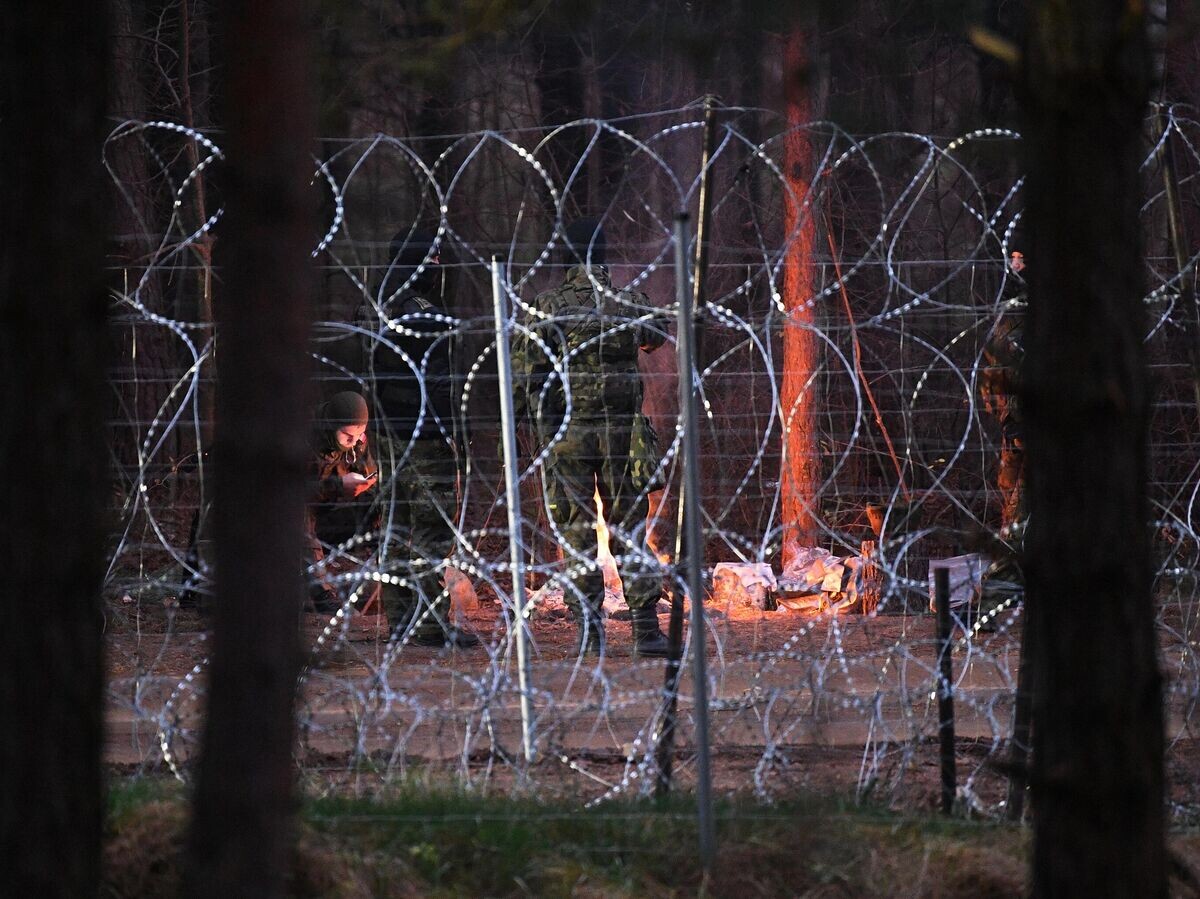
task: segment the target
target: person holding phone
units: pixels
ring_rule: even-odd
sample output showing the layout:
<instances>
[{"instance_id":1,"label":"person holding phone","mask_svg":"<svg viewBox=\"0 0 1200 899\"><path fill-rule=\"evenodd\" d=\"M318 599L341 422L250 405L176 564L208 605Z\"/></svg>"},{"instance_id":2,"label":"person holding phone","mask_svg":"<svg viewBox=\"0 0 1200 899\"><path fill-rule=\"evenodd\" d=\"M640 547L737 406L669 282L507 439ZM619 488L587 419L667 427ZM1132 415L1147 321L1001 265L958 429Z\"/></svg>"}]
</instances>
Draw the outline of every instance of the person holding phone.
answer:
<instances>
[{"instance_id":1,"label":"person holding phone","mask_svg":"<svg viewBox=\"0 0 1200 899\"><path fill-rule=\"evenodd\" d=\"M325 557L325 546L343 542L370 524L372 503L358 498L374 487L378 478L378 467L368 445L369 408L362 394L344 390L318 408L315 416L314 453L310 467L311 489L307 520L309 563L321 563ZM322 576L310 587L310 596L318 612L335 612L340 603L333 588Z\"/></svg>"}]
</instances>

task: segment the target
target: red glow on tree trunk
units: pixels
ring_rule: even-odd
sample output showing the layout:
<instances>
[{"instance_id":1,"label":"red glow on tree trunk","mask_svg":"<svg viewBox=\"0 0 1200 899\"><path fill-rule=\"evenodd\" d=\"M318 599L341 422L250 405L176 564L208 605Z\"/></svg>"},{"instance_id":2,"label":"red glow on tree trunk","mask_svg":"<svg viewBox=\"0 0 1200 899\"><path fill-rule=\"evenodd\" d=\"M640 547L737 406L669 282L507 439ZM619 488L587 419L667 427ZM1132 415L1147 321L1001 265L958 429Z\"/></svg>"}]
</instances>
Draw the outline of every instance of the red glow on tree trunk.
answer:
<instances>
[{"instance_id":1,"label":"red glow on tree trunk","mask_svg":"<svg viewBox=\"0 0 1200 899\"><path fill-rule=\"evenodd\" d=\"M809 133L800 127L812 118L807 78L806 34L798 27L791 32L785 46L784 73L788 126L792 129L784 141L784 169L790 191L784 207L784 237L788 241L783 268L782 301L787 314L783 330L783 374L781 392L783 415L783 456L781 466L783 541L783 562L785 566L799 546L812 544L818 536L817 515L813 506L819 481L819 464L816 441L816 383L810 380L816 369L816 343L812 329L815 270L812 259L815 242L815 210L809 205L814 155Z\"/></svg>"}]
</instances>

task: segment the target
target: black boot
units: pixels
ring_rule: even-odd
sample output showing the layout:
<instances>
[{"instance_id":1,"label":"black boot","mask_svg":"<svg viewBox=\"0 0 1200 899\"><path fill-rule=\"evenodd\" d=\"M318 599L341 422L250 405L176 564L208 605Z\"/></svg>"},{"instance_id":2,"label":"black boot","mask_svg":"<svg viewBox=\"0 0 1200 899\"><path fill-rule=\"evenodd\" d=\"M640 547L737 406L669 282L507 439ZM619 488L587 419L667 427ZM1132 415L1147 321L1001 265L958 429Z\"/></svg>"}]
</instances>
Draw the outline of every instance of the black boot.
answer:
<instances>
[{"instance_id":1,"label":"black boot","mask_svg":"<svg viewBox=\"0 0 1200 899\"><path fill-rule=\"evenodd\" d=\"M337 592L319 583L310 589L308 607L315 613L332 615L340 609L342 604Z\"/></svg>"},{"instance_id":2,"label":"black boot","mask_svg":"<svg viewBox=\"0 0 1200 899\"><path fill-rule=\"evenodd\" d=\"M633 630L634 641L633 654L637 656L664 658L669 655L669 643L667 637L660 631L656 606L656 602L643 607L630 610Z\"/></svg>"},{"instance_id":3,"label":"black boot","mask_svg":"<svg viewBox=\"0 0 1200 899\"><path fill-rule=\"evenodd\" d=\"M605 637L602 619L597 614L577 612L575 616L578 632L575 650L576 655L598 656L602 653Z\"/></svg>"}]
</instances>

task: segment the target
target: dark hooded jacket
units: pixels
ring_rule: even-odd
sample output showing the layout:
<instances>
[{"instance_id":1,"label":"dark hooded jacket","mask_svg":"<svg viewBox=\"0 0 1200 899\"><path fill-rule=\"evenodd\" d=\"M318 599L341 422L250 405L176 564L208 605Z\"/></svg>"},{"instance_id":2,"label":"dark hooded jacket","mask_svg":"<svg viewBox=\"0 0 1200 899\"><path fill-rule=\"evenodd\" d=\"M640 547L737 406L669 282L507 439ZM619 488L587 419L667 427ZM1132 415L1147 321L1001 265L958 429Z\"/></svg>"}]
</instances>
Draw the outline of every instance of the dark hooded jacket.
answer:
<instances>
[{"instance_id":1,"label":"dark hooded jacket","mask_svg":"<svg viewBox=\"0 0 1200 899\"><path fill-rule=\"evenodd\" d=\"M416 231L399 233L392 243L392 262L381 283L378 302L385 316L394 323L394 328L382 328L382 340L373 340L368 350L370 367L374 372L376 391L387 423L395 434L406 438L421 420L421 436L439 436L439 425L448 434L453 434L456 388L453 354L455 329L446 310L435 301L439 267L427 259L435 238L432 233ZM379 322L372 311L373 327L379 327Z\"/></svg>"},{"instance_id":2,"label":"dark hooded jacket","mask_svg":"<svg viewBox=\"0 0 1200 899\"><path fill-rule=\"evenodd\" d=\"M378 470L365 436L352 448L344 449L338 445L336 435L338 429L348 424L367 425L368 412L365 400L359 394L348 391L336 395L317 409L314 425L313 447L314 453L310 467L310 508L316 528L321 531L331 530L338 533L329 542L338 542L353 533L364 520L373 500L373 491L367 491L357 497L349 495L343 489L342 476L351 473L367 476Z\"/></svg>"}]
</instances>

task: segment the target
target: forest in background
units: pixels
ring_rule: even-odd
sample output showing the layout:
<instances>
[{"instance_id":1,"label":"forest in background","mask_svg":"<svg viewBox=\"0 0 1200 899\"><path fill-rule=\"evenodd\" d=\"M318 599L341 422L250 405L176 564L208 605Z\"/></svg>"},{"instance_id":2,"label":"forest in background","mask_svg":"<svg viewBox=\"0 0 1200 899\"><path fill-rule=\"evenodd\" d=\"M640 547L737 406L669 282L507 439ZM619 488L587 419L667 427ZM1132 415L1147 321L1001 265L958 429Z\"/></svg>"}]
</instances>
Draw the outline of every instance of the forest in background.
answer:
<instances>
[{"instance_id":1,"label":"forest in background","mask_svg":"<svg viewBox=\"0 0 1200 899\"><path fill-rule=\"evenodd\" d=\"M971 44L972 26L1010 37L1021 30L1022 3L811 3L792 11L754 0L736 3L544 4L317 3L315 17L319 155L339 182L354 170L354 187L345 195L345 228L319 257L318 321L347 322L379 280L391 235L411 222L437 226L440 213L401 152L361 151L375 135L391 135L451 171L471 156L444 222L469 246L445 240L443 294L449 309L465 320L462 359L473 360L490 343L490 283L480 259L501 251L514 263L532 263L553 231L553 211L526 208L538 178L526 164L491 144L479 150L458 136L490 130L519 136L590 118L621 121L634 134L670 126L670 114L715 93L740 133L766 142L798 124L829 122L849 135L918 134L945 142L982 128L1019 129L1012 82L1000 62ZM727 524L746 535L770 528L763 501L785 476L817 482L853 431L856 397L827 375L811 390L809 446L791 455L809 470L781 473L781 430L770 425L771 380L785 378L782 361L793 350L816 354L803 368L827 371L831 353L863 353L882 408L864 435L871 451L852 455L817 515L841 532L871 536L863 509L893 495L898 457L914 460L901 476L904 495L939 478L937 459L961 428L955 411L919 424L932 443L914 441L902 372L920 371L923 357L887 336L853 334L853 324L894 300L895 278L868 268L814 312L835 343L785 349L783 329L771 325L776 372L766 372L734 333L710 328L706 359L735 354L706 384L713 424L705 433L705 494L732 503ZM173 210L174 186L200 162L196 145L143 135L110 143L107 162L120 189L110 258L118 291L139 285L139 299L151 313L199 324L213 321L213 230L166 263L146 269L173 237L195 231L221 204L219 168L200 172L181 207ZM166 120L221 138L221 61L209 2L143 3L121 0L114 7L111 120ZM913 292L936 287L951 261L973 255L979 235L960 198L1011 221L1020 201L1006 195L1021 173L1013 140L979 140L962 150L966 171L946 170L896 251ZM655 190L655 174L612 135L577 127L551 133L539 158L556 184L573 184L562 205L564 217L604 215L621 274L634 275L652 253L660 234L630 213L640 191ZM805 225L803 284L788 284L788 294L816 292L839 280L834 266L868 253L878 215L874 193L877 179L895 197L913 176L922 145L895 140L872 149L869 168L845 167ZM709 295L727 297L753 321L769 303L770 286L761 281L740 296L732 293L755 262L758 235L782 243L791 221L779 185L729 152L711 172L718 188L735 196L713 220ZM114 326L114 458L132 484L139 444L190 361L171 332L137 315L120 315ZM1003 249L993 237L983 252L997 262L941 287L939 299L961 310L915 323L912 337L954 347L960 367L978 359L987 332L953 344L954 336L994 303L1003 278ZM1197 38L1189 4L1163 6L1160 100L1188 103L1196 91ZM480 377L464 422L483 486L473 524L483 523L495 495L497 407L494 382ZM211 356L199 400L200 434L176 428L150 466L177 502L211 430ZM972 516L991 523L998 511L988 462L949 485L970 506L967 518L952 504L925 503L924 523L963 532ZM1169 329L1158 343L1165 376L1159 426L1169 443L1183 426L1177 401L1189 393L1189 335ZM648 411L661 435L673 429L676 383L674 359L662 352L643 359ZM318 330L318 352L333 361L314 370L321 396L352 383L356 341ZM809 184L824 135L818 124L807 147L784 146L779 158L797 185ZM679 173L698 171L700 142L693 132L658 146L664 163ZM1173 261L1164 203L1147 218L1148 256ZM643 286L660 305L673 297L669 272L662 270ZM1182 192L1187 233L1200 234L1194 191ZM1156 472L1169 491L1182 478L1165 455ZM1180 179L1190 183L1197 161L1184 152L1174 158ZM556 283L557 270L543 266L526 295ZM1148 195L1157 194L1162 170L1145 172ZM740 473L750 468L757 480L739 492ZM738 459L732 483L720 457ZM962 552L964 544L951 538L941 550ZM327 195L319 220L331 220Z\"/></svg>"},{"instance_id":2,"label":"forest in background","mask_svg":"<svg viewBox=\"0 0 1200 899\"><path fill-rule=\"evenodd\" d=\"M1110 603L1098 603L1088 622L1093 633L1086 633L1073 619L1069 609L1062 609L1050 603L1030 606L1037 610L1033 618L1044 635L1053 635L1056 642L1054 658L1044 653L1040 659L1037 673L1043 688L1036 694L1039 703L1044 703L1037 710L1036 744L1034 748L1034 762L1045 770L1061 775L1064 783L1050 783L1044 779L1033 778L1037 789L1061 790L1060 796L1074 797L1074 802L1053 802L1039 805L1039 825L1047 835L1055 832L1051 825L1062 826L1064 822L1086 831L1088 819L1094 819L1095 815L1088 815L1088 803L1079 800L1103 788L1103 795L1110 803L1108 809L1117 813L1113 817L1137 835L1151 834L1162 822L1160 809L1155 808L1159 801L1161 736L1160 719L1156 719L1158 698L1158 681L1153 662L1153 649L1148 638L1148 618L1145 614L1148 596L1145 583L1146 563L1144 536L1136 537L1142 526L1144 510L1139 492L1142 482L1138 468L1138 444L1135 439L1127 445L1122 443L1118 454L1115 449L1110 452L1125 468L1118 470L1115 466L1105 469L1102 460L1097 460L1116 445L1093 439L1092 452L1088 459L1101 464L1093 469L1087 469L1086 476L1101 475L1091 482L1100 488L1094 496L1086 490L1078 490L1079 485L1088 486L1086 478L1079 481L1074 479L1075 472L1069 470L1076 463L1077 456L1072 456L1070 450L1080 451L1080 437L1121 437L1121 423L1129 419L1130 408L1133 413L1132 418L1137 419L1145 397L1142 386L1140 359L1133 344L1139 343L1128 339L1134 332L1138 319L1129 307L1129 298L1137 293L1127 288L1137 280L1134 276L1136 257L1136 226L1129 226L1137 220L1135 215L1121 216L1120 227L1115 227L1105 234L1103 228L1094 233L1089 230L1093 221L1103 220L1103 215L1092 215L1091 221L1078 217L1079 211L1093 210L1093 204L1088 201L1085 185L1076 180L1069 164L1076 161L1069 157L1065 165L1054 158L1055 136L1062 137L1063 132L1055 130L1063 123L1055 118L1063 110L1055 105L1061 102L1060 90L1069 96L1071 90L1078 90L1080 85L1088 86L1087 74L1064 64L1060 69L1052 65L1046 70L1037 70L1036 65L1025 69L1025 90L1031 90L1032 98L1026 96L1026 107L1033 110L1034 125L1032 136L1035 148L1032 156L1038 180L1040 209L1040 226L1044 229L1033 238L1042 240L1042 250L1046 252L1045 258L1054 259L1063 265L1063 272L1057 272L1050 265L1043 268L1042 280L1034 285L1042 296L1054 296L1062 313L1056 320L1053 306L1050 314L1046 314L1040 329L1034 329L1034 343L1044 355L1038 357L1039 364L1043 366L1038 372L1042 378L1036 385L1045 393L1040 398L1052 397L1052 402L1045 402L1039 407L1037 403L1031 403L1031 408L1040 415L1040 421L1034 416L1046 442L1041 450L1045 455L1041 458L1049 463L1052 455L1049 450L1068 450L1061 456L1054 459L1058 462L1066 461L1068 465L1058 467L1057 471L1070 476L1070 487L1074 488L1065 495L1073 504L1074 519L1067 515L1054 515L1057 511L1051 501L1055 494L1047 480L1034 482L1034 508L1052 513L1047 520L1059 527L1056 531L1046 530L1046 535L1053 538L1038 546L1032 556L1033 560L1060 557L1071 561L1060 574L1045 567L1031 572L1031 600L1035 592L1040 591L1040 597L1079 597L1086 591L1097 586L1096 581L1087 581L1085 575L1091 575L1086 564L1075 564L1073 559L1080 558L1087 562L1098 563L1102 568L1106 561L1099 555L1112 546L1128 547L1128 556L1134 560L1126 569L1118 572L1126 581L1112 583L1104 597ZM1052 354L1044 352L1054 341L1056 325L1070 324L1070 314L1077 314L1076 323L1088 329L1085 336L1095 336L1101 339L1116 337L1110 346L1116 351L1112 360L1118 365L1111 383L1101 379L1097 383L1111 388L1102 401L1103 408L1113 413L1110 420L1104 420L1105 416L1097 414L1093 396L1080 396L1070 392L1058 397L1052 391L1058 386L1069 383L1073 373L1068 366L1055 371ZM1091 165L1093 172L1111 172L1105 166L1106 160L1105 151L1112 150L1112 156L1119 157L1121 162L1127 163L1137 155L1136 140L1130 138L1130 134L1136 135L1136 127L1144 110L1145 98L1138 91L1146 85L1136 78L1127 96L1111 105L1117 120L1129 126L1123 131L1103 131L1104 115L1088 115L1087 109L1076 104L1069 109L1077 117L1072 121L1067 121L1067 127L1074 126L1094 139L1094 146L1088 146L1079 159L1081 171ZM205 282L212 280L200 265L200 271L174 278L164 278L165 283L156 285L161 302L192 302L202 314L209 295ZM1078 274L1064 250L1063 234L1072 239L1076 233L1086 236L1086 240L1080 240L1079 251L1082 262L1094 266L1093 271L1109 271L1106 259L1118 259L1110 268L1122 278L1119 282L1087 288L1094 290L1094 296L1090 296L1080 286L1087 278L1078 278L1073 282L1066 274ZM1069 853L1058 853L1058 876L1080 876L1091 873L1093 880L1103 882L1106 857L1109 865L1116 856L1102 851L1092 855L1090 867L1081 871L1077 864L1073 872L1069 864L1062 864L1064 857L1069 863ZM54 630L36 623L24 625L16 644L14 658L18 666L24 660L28 661L30 648L36 651L38 637L48 634L54 636ZM73 667L70 678L62 679L62 672L73 666L47 666L47 677L58 678L69 690L73 682L94 684L83 672L84 668L98 673L98 668L90 665L95 658L79 656L79 665ZM1110 30L1116 26L1120 31L1120 24L1112 17L1098 17L1095 30L1081 29L1072 34L1080 35L1085 47L1093 47L1097 37L1103 44L1103 38L1115 33ZM1122 213L1134 210L1136 193L1128 176L1133 169L1125 165L1113 181L1121 189L1120 196ZM69 737L57 735L45 744L52 748L59 744L69 745L73 749L78 747L80 756L87 756L89 748L95 748L93 732L78 743ZM1147 839L1144 844L1148 850L1140 860L1152 872L1162 876L1162 854L1155 855L1154 839ZM1077 434L1064 427L1056 434L1048 422L1049 414L1059 410L1069 413L1068 425L1081 426ZM786 34L785 47L793 50L793 54L784 53L784 58L811 55L802 51L811 47L812 41L798 41L789 30ZM1116 718L1119 724L1128 724L1129 719L1121 717L1133 707L1139 714L1136 724L1124 727L1126 733L1106 731L1104 726L1111 718ZM1097 538L1091 546L1077 534L1069 533L1069 527L1086 521L1097 534ZM1128 646L1122 640L1122 628L1128 628L1129 622L1139 624L1138 643L1128 652L1123 652ZM73 562L74 557L66 554L77 546L60 535L59 546L54 547L61 563ZM1107 303L1100 311L1107 312L1111 309L1118 311L1111 320L1118 325L1111 329L1105 314L1099 314L1080 300L1094 299ZM288 756L287 743L281 739L275 748L283 748L277 757L284 762L269 769L277 776L287 769ZM49 790L46 807L58 810L65 806L61 799L71 793ZM1044 862L1055 853L1045 848L1056 844L1044 838L1041 851L1047 854L1045 858L1036 858L1036 867L1043 878L1046 874L1039 862ZM135 226L132 230L118 230L124 237L117 243L123 248L130 237L135 243L142 235ZM1091 755L1068 755L1074 744L1082 744L1086 748L1100 748L1100 753ZM1120 714L1110 713L1111 703L1104 702L1110 696L1117 696L1130 705L1122 707ZM40 531L31 530L30 537L21 539L47 538L50 532L43 525L43 520L39 519L35 522ZM275 680L283 689L277 694L290 696L294 683L285 676ZM1111 846L1119 850L1123 845L1123 835L1110 829L1105 835L1111 840ZM158 38L145 36L154 35L155 29L151 28L149 32L144 29L137 32L134 41L156 42ZM1122 492L1120 497L1110 497L1103 489L1107 486L1129 486L1129 492ZM14 173L26 168L14 163L10 150L12 143L5 143L6 159ZM1100 351L1109 348L1109 344L1091 344L1086 341L1080 341L1081 346L1075 349ZM145 186L148 193L152 193L151 186L152 177L148 174L145 179L130 178L125 181ZM1036 54L1045 52L1046 44L1029 44L1036 60L1045 61L1045 57ZM95 696L80 696L80 705L93 714L96 710L95 705L89 705ZM1051 202L1051 197L1057 197L1057 188L1065 184L1067 189L1061 194L1068 202L1056 205ZM229 774L244 774L251 770L251 765L235 765L228 768ZM1145 767L1137 766L1122 768L1121 761L1130 757L1146 763ZM793 94L792 101L785 101L791 108L793 100L797 108L809 109L803 98ZM1128 815L1129 808L1122 808L1121 802L1135 805L1139 820L1135 822ZM58 722L65 725L64 736L71 732L71 715L62 715ZM1129 605L1122 605L1122 585L1132 588ZM55 621L49 615L67 617L54 606L48 606L47 624ZM1122 785L1133 783L1133 777L1147 778L1135 784L1146 789L1122 789ZM12 818L10 804L5 803L5 827L12 825ZM64 491L58 490L48 497L49 501L65 501ZM437 58L438 47L426 48L421 52L429 58ZM63 634L59 634L55 649L69 648ZM205 199L200 201L200 216L204 216L210 198L205 193ZM224 737L228 743L232 736L234 743L240 732L228 729ZM290 424L295 425L292 433L300 433L300 416L296 415ZM28 587L29 577L22 571L18 586ZM283 801L276 808L286 805L286 788L275 797L277 803L283 796ZM1064 821L1063 816L1053 817L1050 812L1075 815L1074 820ZM88 239L85 233L79 240L80 249L90 247ZM229 637L229 631L223 634L218 626L218 646ZM193 49L197 49L197 58L202 55L197 48L189 47L182 58L191 59ZM1129 70L1141 76L1136 64L1140 58L1135 52L1133 56L1134 67ZM1105 736L1121 739L1127 742L1110 744L1105 742ZM219 132L224 116L217 115L214 131ZM87 726L98 731L95 719L88 715ZM64 763L58 766L63 771L71 767L70 760L64 755ZM1079 549L1079 557L1068 551L1055 554L1055 550ZM18 385L24 383L22 379L30 376L26 372L13 381ZM17 742L7 737L5 745L6 751ZM78 625L86 622L86 616L81 615L73 621ZM1121 65L1114 65L1107 73L1122 72ZM83 569L61 564L60 569L74 571ZM1063 672L1077 676L1064 682L1061 677ZM31 543L37 553L44 553L45 547ZM1047 466L1035 471L1054 472L1056 467ZM251 623L252 609L245 609L247 623ZM57 710L61 713L71 703L59 703ZM82 453L67 457L68 462L84 457ZM193 22L194 16L187 14L181 17L187 23ZM1133 686L1121 692L1122 681L1127 681ZM87 168L85 163L74 160L81 172ZM181 29L181 34L191 34L190 24ZM186 88L179 96L182 103L182 95L191 95L191 88ZM65 222L69 217L56 218L48 216L52 221ZM17 508L27 511L23 500L19 499ZM1141 849L1143 841L1130 839L1128 843L1134 843ZM53 763L48 768L50 778L56 773ZM285 784L287 779L286 775L276 781L276 785ZM1049 59L1062 65L1063 59L1055 59L1051 52ZM88 550L83 539L77 545L84 548L84 556ZM42 569L49 574L56 574L49 565ZM1108 667L1115 661L1122 666L1115 670ZM80 636L85 636L86 627L78 627ZM599 185L604 186L604 174L601 170ZM193 114L197 104L188 99ZM55 372L46 372L56 384ZM1111 478L1113 474L1134 476L1132 477ZM1060 720L1055 711L1068 713ZM57 187L63 181L60 179L49 183ZM287 714L277 718L286 725ZM1115 242L1105 242L1105 238L1121 238ZM1056 585L1055 577L1059 575L1066 575ZM48 203L48 209L52 212L59 208ZM247 333L242 330L241 339L245 344ZM1090 520L1087 516L1088 510L1097 515ZM287 603L279 603L277 611L283 610ZM292 247L299 247L301 241L293 240ZM18 733L20 729L13 727L7 733ZM1135 742L1134 751L1130 751L1129 741ZM1055 874L1054 865L1050 864L1049 874ZM136 160L118 164L137 165ZM1135 678L1122 678L1131 671ZM1063 760L1062 767L1056 767L1056 760ZM119 257L119 253L110 253L110 259ZM1052 880L1042 880L1043 885L1051 885ZM13 352L13 360L24 358ZM69 611L77 607L64 605L64 609ZM280 621L287 622L287 615L280 616ZM69 240L64 245L55 242L54 246L71 245ZM1075 358L1087 361L1086 354ZM157 42L157 50L167 45ZM281 703L275 708L286 708L286 703ZM210 821L220 821L220 817L210 817ZM1089 845L1094 848L1100 845L1094 841ZM71 335L76 336L79 331L71 329ZM250 839L246 845L258 846ZM51 287L60 288L61 284L55 282ZM259 311L270 311L264 306L260 306ZM34 785L41 786L41 780L35 780ZM150 211L150 205L144 206L143 211ZM133 256L134 264L142 257ZM59 589L55 582L49 589ZM7 682L16 683L16 678L10 678ZM84 793L89 784L82 784ZM222 91L216 90L214 96L220 95ZM282 565L277 571L283 571L286 565ZM71 658L60 653L59 658ZM285 557L277 554L276 561ZM1043 38L1047 32L1038 31ZM47 841L47 845L54 846L53 841ZM43 263L44 259L38 257L37 262ZM830 90L828 96L834 96L834 91ZM1132 534L1134 538L1123 544ZM1094 635L1097 639L1083 639ZM198 251L203 253L203 247L197 247ZM276 274L282 270L276 265ZM252 647L257 653L261 647ZM47 142L48 149L54 142ZM294 561L287 561L294 568ZM81 443L79 449L87 449ZM263 630L263 634L275 632ZM88 49L96 50L94 44ZM1050 706L1052 700L1058 705ZM297 133L305 134L302 128ZM1157 894L1163 889L1154 889ZM1126 428L1131 432L1137 428ZM173 286L176 292L169 292ZM1050 36L1055 34L1050 28ZM1080 146L1072 146L1077 151ZM1051 438L1045 434L1055 434ZM284 675L288 673L284 665ZM1062 359L1071 360L1064 355ZM138 209L134 203L134 212ZM32 658L38 658L35 652Z\"/></svg>"}]
</instances>

